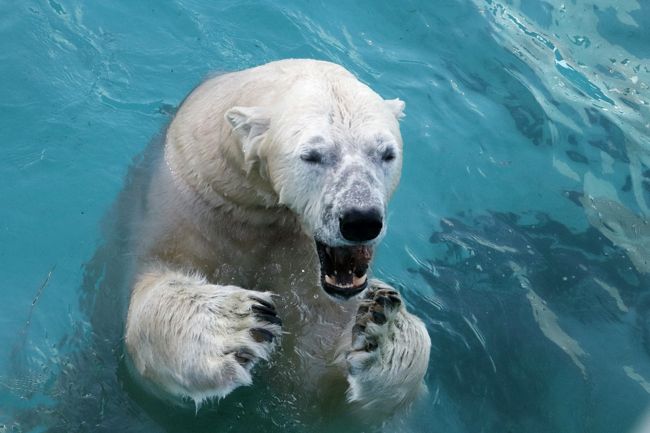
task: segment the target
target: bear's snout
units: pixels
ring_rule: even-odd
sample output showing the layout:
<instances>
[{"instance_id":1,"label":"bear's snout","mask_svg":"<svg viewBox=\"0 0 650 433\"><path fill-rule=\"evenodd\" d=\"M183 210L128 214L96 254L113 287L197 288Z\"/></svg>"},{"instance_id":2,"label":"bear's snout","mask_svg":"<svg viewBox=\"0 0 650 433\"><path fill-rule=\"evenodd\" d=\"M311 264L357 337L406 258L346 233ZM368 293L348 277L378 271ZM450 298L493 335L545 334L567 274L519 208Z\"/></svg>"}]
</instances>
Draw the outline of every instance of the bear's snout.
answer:
<instances>
[{"instance_id":1,"label":"bear's snout","mask_svg":"<svg viewBox=\"0 0 650 433\"><path fill-rule=\"evenodd\" d=\"M354 242L363 242L375 239L381 232L383 225L381 213L377 208L371 208L365 209L357 208L353 208L345 211L339 221L339 227L341 234L346 240Z\"/></svg>"}]
</instances>

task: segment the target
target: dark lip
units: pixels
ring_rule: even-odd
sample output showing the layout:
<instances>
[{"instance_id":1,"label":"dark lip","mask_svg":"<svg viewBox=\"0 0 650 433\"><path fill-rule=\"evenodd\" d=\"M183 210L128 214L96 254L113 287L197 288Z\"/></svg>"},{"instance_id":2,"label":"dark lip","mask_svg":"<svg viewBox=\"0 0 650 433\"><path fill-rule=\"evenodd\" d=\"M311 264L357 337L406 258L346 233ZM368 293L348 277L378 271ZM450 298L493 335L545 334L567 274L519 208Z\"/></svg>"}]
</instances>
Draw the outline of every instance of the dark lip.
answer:
<instances>
[{"instance_id":1,"label":"dark lip","mask_svg":"<svg viewBox=\"0 0 650 433\"><path fill-rule=\"evenodd\" d=\"M330 284L325 281L323 276L321 279L321 285L326 293L332 297L344 300L348 300L353 297L364 291L367 287L368 283L368 278L362 285L349 288L342 288Z\"/></svg>"}]
</instances>

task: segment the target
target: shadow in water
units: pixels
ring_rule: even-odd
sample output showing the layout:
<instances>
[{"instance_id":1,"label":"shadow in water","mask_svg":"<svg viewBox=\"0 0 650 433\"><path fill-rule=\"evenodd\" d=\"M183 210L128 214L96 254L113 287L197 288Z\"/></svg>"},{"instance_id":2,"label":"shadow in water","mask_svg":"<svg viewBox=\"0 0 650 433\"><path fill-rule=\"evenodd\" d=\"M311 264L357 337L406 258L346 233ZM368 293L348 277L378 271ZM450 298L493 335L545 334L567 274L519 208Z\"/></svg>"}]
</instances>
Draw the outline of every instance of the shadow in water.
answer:
<instances>
[{"instance_id":1,"label":"shadow in water","mask_svg":"<svg viewBox=\"0 0 650 433\"><path fill-rule=\"evenodd\" d=\"M648 276L637 272L625 253L593 228L577 233L543 213L522 216L509 213L492 213L479 216L465 215L441 221L441 229L431 235L433 257L411 272L420 276L430 287L428 296L409 292L408 300L416 307L416 314L426 318L433 345L428 383L433 396L431 403L441 422L463 425L458 431L508 432L596 432L629 431L647 406L648 392L631 372L650 377L648 341L650 333Z\"/></svg>"}]
</instances>

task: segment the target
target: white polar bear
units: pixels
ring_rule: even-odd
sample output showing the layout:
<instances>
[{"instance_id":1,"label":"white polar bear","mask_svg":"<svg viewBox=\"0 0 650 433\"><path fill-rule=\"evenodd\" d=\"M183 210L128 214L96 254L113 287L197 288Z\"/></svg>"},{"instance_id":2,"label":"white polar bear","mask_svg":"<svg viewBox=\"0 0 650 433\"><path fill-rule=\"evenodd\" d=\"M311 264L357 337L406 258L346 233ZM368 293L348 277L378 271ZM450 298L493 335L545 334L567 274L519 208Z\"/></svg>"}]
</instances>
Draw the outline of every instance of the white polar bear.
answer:
<instances>
[{"instance_id":1,"label":"white polar bear","mask_svg":"<svg viewBox=\"0 0 650 433\"><path fill-rule=\"evenodd\" d=\"M363 407L394 408L412 400L422 386L431 343L422 321L407 312L397 291L376 280L368 280L367 271L374 245L385 233L385 208L401 174L402 142L398 122L405 104L398 100L384 100L338 64L311 60L285 60L209 79L187 96L166 132L163 156L157 164L144 205L145 219L139 231L138 268L132 290L126 326L125 346L132 374L148 389L163 398L191 398L198 406L206 399L223 397L239 386L252 384L251 368L260 360L268 360L280 339L285 357L298 352L305 368L295 372L295 379L306 383L337 370L348 379L348 400ZM272 368L284 368L281 359Z\"/></svg>"}]
</instances>

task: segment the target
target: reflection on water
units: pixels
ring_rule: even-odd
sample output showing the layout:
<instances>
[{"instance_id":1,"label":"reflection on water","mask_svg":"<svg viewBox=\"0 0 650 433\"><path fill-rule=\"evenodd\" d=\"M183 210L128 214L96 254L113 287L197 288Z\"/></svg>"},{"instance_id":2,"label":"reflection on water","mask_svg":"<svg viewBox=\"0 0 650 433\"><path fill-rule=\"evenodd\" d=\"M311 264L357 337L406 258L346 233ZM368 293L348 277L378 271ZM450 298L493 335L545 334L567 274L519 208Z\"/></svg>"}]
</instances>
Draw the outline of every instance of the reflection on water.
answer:
<instances>
[{"instance_id":1,"label":"reflection on water","mask_svg":"<svg viewBox=\"0 0 650 433\"><path fill-rule=\"evenodd\" d=\"M0 149L0 173L13 182L0 183L0 195L8 205L0 208L0 300L7 307L0 328L5 348L0 360L0 431L224 431L601 432L642 432L650 405L650 204L650 5L644 1L457 0L445 2L405 1L399 7L388 1L305 3L183 1L101 5L69 0L0 5L0 71L6 80L0 88L0 122L6 142ZM122 310L129 273L128 226L114 226L122 211L119 204L105 214L123 187L130 160L136 157L126 182L141 182L149 173L137 155L170 118L178 101L209 71L235 70L283 57L314 57L340 62L386 97L399 97L407 102L407 116L402 125L406 145L403 181L391 207L389 233L377 255L374 272L402 289L407 304L426 322L434 345L427 380L429 392L408 414L400 414L382 426L368 426L349 419L329 419L335 409L323 401L310 407L290 391L277 394L271 377L196 412L170 408L145 396L128 380L121 363Z\"/></svg>"}]
</instances>

